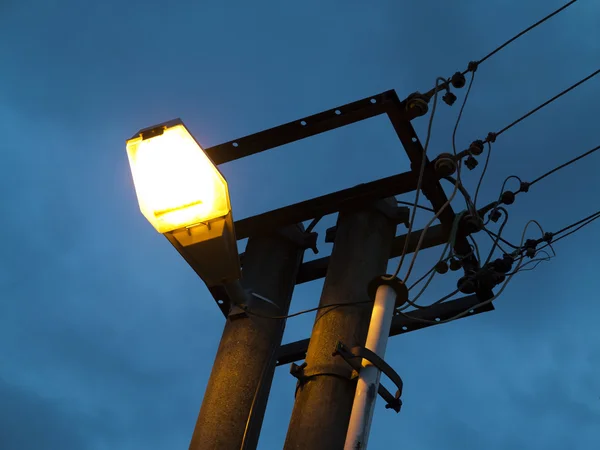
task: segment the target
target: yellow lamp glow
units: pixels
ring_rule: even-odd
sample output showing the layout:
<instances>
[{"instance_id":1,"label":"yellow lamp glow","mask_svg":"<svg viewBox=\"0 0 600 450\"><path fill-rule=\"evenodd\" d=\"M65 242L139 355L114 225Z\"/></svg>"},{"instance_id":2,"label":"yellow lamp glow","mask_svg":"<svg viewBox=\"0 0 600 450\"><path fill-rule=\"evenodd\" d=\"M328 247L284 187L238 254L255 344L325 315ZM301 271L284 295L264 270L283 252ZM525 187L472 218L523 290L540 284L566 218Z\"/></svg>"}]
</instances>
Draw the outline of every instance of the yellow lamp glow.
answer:
<instances>
[{"instance_id":1,"label":"yellow lamp glow","mask_svg":"<svg viewBox=\"0 0 600 450\"><path fill-rule=\"evenodd\" d=\"M214 164L179 119L154 127L140 131L138 135L127 141L127 152L141 212L159 233L166 233L227 216L231 210L227 182Z\"/></svg>"}]
</instances>

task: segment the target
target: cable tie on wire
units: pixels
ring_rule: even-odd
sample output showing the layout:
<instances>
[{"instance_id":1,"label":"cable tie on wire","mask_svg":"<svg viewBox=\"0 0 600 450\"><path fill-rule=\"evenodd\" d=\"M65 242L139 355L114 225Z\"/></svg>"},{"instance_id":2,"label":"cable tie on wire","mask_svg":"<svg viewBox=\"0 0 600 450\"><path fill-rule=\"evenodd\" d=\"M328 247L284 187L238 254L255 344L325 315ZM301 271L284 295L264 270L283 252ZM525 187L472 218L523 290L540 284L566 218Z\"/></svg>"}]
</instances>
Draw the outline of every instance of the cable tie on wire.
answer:
<instances>
[{"instance_id":1,"label":"cable tie on wire","mask_svg":"<svg viewBox=\"0 0 600 450\"><path fill-rule=\"evenodd\" d=\"M491 143L495 143L496 142L497 134L498 133L490 132L489 132L486 138L486 141Z\"/></svg>"},{"instance_id":2,"label":"cable tie on wire","mask_svg":"<svg viewBox=\"0 0 600 450\"><path fill-rule=\"evenodd\" d=\"M521 182L520 185L520 189L518 189L522 192L526 192L525 193L529 192L529 190L531 183L527 182Z\"/></svg>"},{"instance_id":3,"label":"cable tie on wire","mask_svg":"<svg viewBox=\"0 0 600 450\"><path fill-rule=\"evenodd\" d=\"M542 238L544 242L549 243L551 243L553 239L554 235L554 234L550 232L546 232L545 234L544 232L543 238Z\"/></svg>"},{"instance_id":4,"label":"cable tie on wire","mask_svg":"<svg viewBox=\"0 0 600 450\"><path fill-rule=\"evenodd\" d=\"M474 72L478 69L479 63L480 62L475 61L471 61L470 63L469 61L467 68L469 72Z\"/></svg>"}]
</instances>

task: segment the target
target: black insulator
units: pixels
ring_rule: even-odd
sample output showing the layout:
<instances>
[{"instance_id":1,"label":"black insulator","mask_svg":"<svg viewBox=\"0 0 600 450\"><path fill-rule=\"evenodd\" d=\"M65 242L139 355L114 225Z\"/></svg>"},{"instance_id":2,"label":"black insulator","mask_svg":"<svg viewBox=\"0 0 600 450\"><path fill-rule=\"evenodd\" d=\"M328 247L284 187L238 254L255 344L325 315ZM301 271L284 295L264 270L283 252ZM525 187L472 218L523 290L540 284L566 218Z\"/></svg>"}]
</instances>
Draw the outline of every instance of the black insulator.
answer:
<instances>
[{"instance_id":1,"label":"black insulator","mask_svg":"<svg viewBox=\"0 0 600 450\"><path fill-rule=\"evenodd\" d=\"M482 154L484 149L484 144L482 140L476 140L471 143L469 147L469 152L473 155L477 156Z\"/></svg>"},{"instance_id":2,"label":"black insulator","mask_svg":"<svg viewBox=\"0 0 600 450\"><path fill-rule=\"evenodd\" d=\"M442 153L435 159L434 166L435 171L438 176L442 178L452 175L456 170L457 166L455 161L453 155L448 153Z\"/></svg>"},{"instance_id":3,"label":"black insulator","mask_svg":"<svg viewBox=\"0 0 600 450\"><path fill-rule=\"evenodd\" d=\"M506 205L510 205L514 203L515 199L515 194L511 191L506 191L502 193L501 198L501 202Z\"/></svg>"},{"instance_id":4,"label":"black insulator","mask_svg":"<svg viewBox=\"0 0 600 450\"><path fill-rule=\"evenodd\" d=\"M529 191L530 183L528 182L521 182L520 184L520 188L519 190L526 193Z\"/></svg>"},{"instance_id":5,"label":"black insulator","mask_svg":"<svg viewBox=\"0 0 600 450\"><path fill-rule=\"evenodd\" d=\"M466 214L462 219L461 224L464 228L464 232L467 234L473 234L478 232L482 230L484 226L483 221L478 217L474 216L470 214Z\"/></svg>"},{"instance_id":6,"label":"black insulator","mask_svg":"<svg viewBox=\"0 0 600 450\"><path fill-rule=\"evenodd\" d=\"M497 210L499 209L495 209L490 212L489 217L490 220L495 223L501 218L501 211Z\"/></svg>"},{"instance_id":7,"label":"black insulator","mask_svg":"<svg viewBox=\"0 0 600 450\"><path fill-rule=\"evenodd\" d=\"M406 104L406 109L414 113L417 117L427 114L428 110L428 102L421 93L415 93L408 97Z\"/></svg>"},{"instance_id":8,"label":"black insulator","mask_svg":"<svg viewBox=\"0 0 600 450\"><path fill-rule=\"evenodd\" d=\"M536 252L536 248L534 247L529 247L527 248L526 249L526 256L530 258L536 257L535 256Z\"/></svg>"},{"instance_id":9,"label":"black insulator","mask_svg":"<svg viewBox=\"0 0 600 450\"><path fill-rule=\"evenodd\" d=\"M513 262L514 262L513 258L509 255L505 255L501 258L499 258L494 261L492 265L495 271L504 274L509 272L512 268Z\"/></svg>"},{"instance_id":10,"label":"black insulator","mask_svg":"<svg viewBox=\"0 0 600 450\"><path fill-rule=\"evenodd\" d=\"M444 274L448 272L448 264L444 261L439 261L435 266L435 271L440 274Z\"/></svg>"},{"instance_id":11,"label":"black insulator","mask_svg":"<svg viewBox=\"0 0 600 450\"><path fill-rule=\"evenodd\" d=\"M545 232L543 236L543 241L549 243L551 242L554 236L554 234L550 232Z\"/></svg>"},{"instance_id":12,"label":"black insulator","mask_svg":"<svg viewBox=\"0 0 600 450\"><path fill-rule=\"evenodd\" d=\"M469 156L465 161L465 163L466 167L470 170L472 170L476 168L478 164L478 162L473 156Z\"/></svg>"},{"instance_id":13,"label":"black insulator","mask_svg":"<svg viewBox=\"0 0 600 450\"><path fill-rule=\"evenodd\" d=\"M487 270L480 274L477 279L477 288L485 290L492 290L497 284L497 277L496 273L490 270Z\"/></svg>"},{"instance_id":14,"label":"black insulator","mask_svg":"<svg viewBox=\"0 0 600 450\"><path fill-rule=\"evenodd\" d=\"M468 63L468 69L470 72L474 72L478 69L479 63L478 61L472 61Z\"/></svg>"},{"instance_id":15,"label":"black insulator","mask_svg":"<svg viewBox=\"0 0 600 450\"><path fill-rule=\"evenodd\" d=\"M487 142L494 143L495 143L497 137L497 133L491 132L489 132L486 138Z\"/></svg>"},{"instance_id":16,"label":"black insulator","mask_svg":"<svg viewBox=\"0 0 600 450\"><path fill-rule=\"evenodd\" d=\"M460 72L456 72L451 78L451 83L453 87L459 89L464 87L466 83L466 79L464 75Z\"/></svg>"},{"instance_id":17,"label":"black insulator","mask_svg":"<svg viewBox=\"0 0 600 450\"><path fill-rule=\"evenodd\" d=\"M448 91L443 95L442 99L447 105L451 106L456 102L457 98L452 92Z\"/></svg>"},{"instance_id":18,"label":"black insulator","mask_svg":"<svg viewBox=\"0 0 600 450\"><path fill-rule=\"evenodd\" d=\"M459 291L465 294L472 294L476 292L477 288L477 282L474 277L470 276L464 276L459 279L457 286Z\"/></svg>"},{"instance_id":19,"label":"black insulator","mask_svg":"<svg viewBox=\"0 0 600 450\"><path fill-rule=\"evenodd\" d=\"M461 269L462 268L462 264L460 260L454 258L452 259L451 259L449 263L449 267L451 271L457 271Z\"/></svg>"}]
</instances>

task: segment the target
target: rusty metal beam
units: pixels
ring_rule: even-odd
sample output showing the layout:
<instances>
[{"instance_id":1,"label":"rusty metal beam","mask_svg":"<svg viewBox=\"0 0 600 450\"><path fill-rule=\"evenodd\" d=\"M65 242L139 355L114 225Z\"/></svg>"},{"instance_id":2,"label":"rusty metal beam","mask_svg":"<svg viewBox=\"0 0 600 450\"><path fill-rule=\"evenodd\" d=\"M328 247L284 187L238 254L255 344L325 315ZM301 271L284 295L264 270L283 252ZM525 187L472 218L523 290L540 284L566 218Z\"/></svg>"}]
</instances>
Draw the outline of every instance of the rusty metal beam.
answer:
<instances>
[{"instance_id":1,"label":"rusty metal beam","mask_svg":"<svg viewBox=\"0 0 600 450\"><path fill-rule=\"evenodd\" d=\"M470 295L438 304L422 310L414 310L407 313L407 317L400 315L394 316L390 332L390 336L398 335L441 324L436 323L436 319L445 320L449 319L465 311L471 311L467 317L494 310L494 306L491 302L481 306L476 306L488 298L481 299L475 295ZM310 338L286 344L281 346L277 354L277 365L283 365L302 360L305 358Z\"/></svg>"},{"instance_id":2,"label":"rusty metal beam","mask_svg":"<svg viewBox=\"0 0 600 450\"><path fill-rule=\"evenodd\" d=\"M391 90L303 118L238 139L205 149L205 151L215 164L219 165L313 136L325 132L351 124L388 112L389 108L394 106L391 104L397 100L397 96L394 90Z\"/></svg>"},{"instance_id":3,"label":"rusty metal beam","mask_svg":"<svg viewBox=\"0 0 600 450\"><path fill-rule=\"evenodd\" d=\"M270 232L291 223L299 223L346 209L356 209L381 199L413 191L416 187L416 178L412 172L405 172L368 183L359 184L353 187L277 209L241 220L235 222L236 236L238 240Z\"/></svg>"}]
</instances>

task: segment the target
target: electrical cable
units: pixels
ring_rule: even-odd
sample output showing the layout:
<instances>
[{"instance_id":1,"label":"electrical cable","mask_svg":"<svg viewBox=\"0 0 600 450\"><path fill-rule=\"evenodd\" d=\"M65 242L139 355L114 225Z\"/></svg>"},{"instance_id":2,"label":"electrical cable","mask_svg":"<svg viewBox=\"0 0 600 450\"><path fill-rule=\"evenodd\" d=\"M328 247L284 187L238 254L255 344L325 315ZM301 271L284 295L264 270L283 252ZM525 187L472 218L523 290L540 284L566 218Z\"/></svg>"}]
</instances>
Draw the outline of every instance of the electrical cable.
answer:
<instances>
[{"instance_id":1,"label":"electrical cable","mask_svg":"<svg viewBox=\"0 0 600 450\"><path fill-rule=\"evenodd\" d=\"M518 247L512 244L497 234L492 232L486 228L484 226L483 230L490 238L493 242L495 241L497 242L496 246L505 254L509 254L510 252L503 248L500 244L500 242L502 242L510 246L514 249L517 249Z\"/></svg>"},{"instance_id":2,"label":"electrical cable","mask_svg":"<svg viewBox=\"0 0 600 450\"><path fill-rule=\"evenodd\" d=\"M472 235L467 236L472 243L472 253L474 250L478 262L481 263L481 258L480 254L479 247L475 239Z\"/></svg>"},{"instance_id":3,"label":"electrical cable","mask_svg":"<svg viewBox=\"0 0 600 450\"><path fill-rule=\"evenodd\" d=\"M545 173L534 180L528 183L529 186L533 185L537 183L552 174L570 165L599 150L600 150L600 146L598 146L584 153L553 169Z\"/></svg>"},{"instance_id":4,"label":"electrical cable","mask_svg":"<svg viewBox=\"0 0 600 450\"><path fill-rule=\"evenodd\" d=\"M416 205L413 203L408 202L399 200L396 200L397 203L403 205L405 205L418 208L424 210L435 213L435 210L432 208L421 205Z\"/></svg>"},{"instance_id":5,"label":"electrical cable","mask_svg":"<svg viewBox=\"0 0 600 450\"><path fill-rule=\"evenodd\" d=\"M477 201L479 193L482 183L487 171L491 155L492 147L490 142L488 142L488 150L485 161L484 167L478 182L476 189L473 203L474 205L474 209L476 210Z\"/></svg>"},{"instance_id":6,"label":"electrical cable","mask_svg":"<svg viewBox=\"0 0 600 450\"><path fill-rule=\"evenodd\" d=\"M452 139L452 144L453 152L455 156L457 155L456 142L456 136L457 130L461 120L464 109L472 87L474 79L475 72L471 73L471 78L462 104L453 130Z\"/></svg>"},{"instance_id":7,"label":"electrical cable","mask_svg":"<svg viewBox=\"0 0 600 450\"><path fill-rule=\"evenodd\" d=\"M508 211L504 208L500 207L502 208L498 208L499 211L503 212L503 221L498 231L498 233L495 240L494 241L488 256L485 261L483 265L484 266L488 264L491 259L501 237L503 231L508 221L509 217Z\"/></svg>"},{"instance_id":8,"label":"electrical cable","mask_svg":"<svg viewBox=\"0 0 600 450\"><path fill-rule=\"evenodd\" d=\"M560 234L582 223L587 221L592 218L595 218L592 220L594 220L598 217L594 217L600 215L600 210L582 219L555 232L554 235Z\"/></svg>"},{"instance_id":9,"label":"electrical cable","mask_svg":"<svg viewBox=\"0 0 600 450\"><path fill-rule=\"evenodd\" d=\"M410 238L414 225L418 202L420 196L421 186L422 185L427 157L427 151L432 133L432 127L438 101L439 85L440 80L444 81L443 78L438 77L436 80L436 85L433 102L432 111L429 119L426 138L423 150L422 158L417 183L414 205L409 223L403 250L397 267L391 278L395 278L400 271L406 255ZM425 233L426 229L422 232Z\"/></svg>"},{"instance_id":10,"label":"electrical cable","mask_svg":"<svg viewBox=\"0 0 600 450\"><path fill-rule=\"evenodd\" d=\"M423 229L416 247L408 269L404 279L405 284L410 276L423 242L426 232L433 223L450 204L456 195L461 185L460 175L461 171L461 160L458 160L457 165L457 177L453 192L448 199L439 209L434 216ZM453 132L452 139L453 152L456 156L456 146L455 142L456 134L466 104L472 87L475 73L473 72L470 80L469 85L461 106ZM408 242L408 236L407 238L402 255L401 260L395 272L394 277L398 275L407 250ZM423 170L423 165L421 168L421 174Z\"/></svg>"},{"instance_id":11,"label":"electrical cable","mask_svg":"<svg viewBox=\"0 0 600 450\"><path fill-rule=\"evenodd\" d=\"M451 176L444 176L442 179L449 181L454 185L458 184L458 188L462 195L465 200L465 203L469 212L473 215L475 211L473 202L468 192L462 183L460 179L460 174L458 174L456 179ZM462 174L462 169L461 172Z\"/></svg>"},{"instance_id":12,"label":"electrical cable","mask_svg":"<svg viewBox=\"0 0 600 450\"><path fill-rule=\"evenodd\" d=\"M432 321L408 315L407 313L399 313L410 319L429 324L435 324L446 323L463 317L469 314L469 312L475 309L489 304L501 295L515 274L513 273L507 277L506 281L502 285L498 292L491 298L472 307L448 319L437 321ZM522 247L524 243L526 234L528 227L535 221L529 221L524 228L521 239L520 247ZM517 273L522 264L523 260L520 260L515 271ZM456 290L453 295L454 295L460 290ZM440 302L438 299L434 304ZM447 296L443 298L449 297Z\"/></svg>"},{"instance_id":13,"label":"electrical cable","mask_svg":"<svg viewBox=\"0 0 600 450\"><path fill-rule=\"evenodd\" d=\"M373 300L345 303L337 303L315 307L287 315L281 316L270 316L252 311L244 305L238 305L243 310L250 315L268 319L281 320L328 308L335 308L373 303ZM555 243L573 234L598 219L600 219L600 210L595 213L570 225L567 226L552 235L560 234L565 231L572 230L554 240L537 250L536 254ZM501 294L512 277L524 266L523 262L525 258L521 257L515 270L509 274L507 279L498 293L493 297L469 309L471 310L483 306L494 300ZM468 310L458 315L440 322L427 320L409 316L404 314L408 318L432 324L445 323L462 317L468 313ZM534 220L530 220L526 225L522 235L520 244L516 253L522 251L526 232L528 228L531 224L536 224L544 234L543 229L539 223ZM430 306L440 303L457 294L459 291L458 289L447 295L428 306L424 306L418 305L421 309L425 309ZM410 290L423 279L432 272L431 268L428 273L411 286ZM396 312L402 314L400 309ZM547 258L542 258L542 260L547 260ZM526 265L534 260L530 260ZM256 296L253 292L251 295Z\"/></svg>"},{"instance_id":14,"label":"electrical cable","mask_svg":"<svg viewBox=\"0 0 600 450\"><path fill-rule=\"evenodd\" d=\"M600 68L594 72L576 83L535 108L530 111L495 133L491 133L483 142L493 142L499 136L530 116L564 95L600 73Z\"/></svg>"},{"instance_id":15,"label":"electrical cable","mask_svg":"<svg viewBox=\"0 0 600 450\"><path fill-rule=\"evenodd\" d=\"M587 221L583 223L576 228L565 234L555 239L550 243L548 243L540 248L539 250L542 250L548 247L573 234L600 218L600 210L595 215L589 216ZM571 227L575 225L570 225L567 229ZM582 221L577 222L581 223ZM554 233L557 234L559 233Z\"/></svg>"},{"instance_id":16,"label":"electrical cable","mask_svg":"<svg viewBox=\"0 0 600 450\"><path fill-rule=\"evenodd\" d=\"M483 63L506 47L507 46L519 38L562 11L577 1L578 0L572 0L527 28L508 40L498 47L477 61L468 64L467 69L460 73L464 75L477 69L479 65ZM434 94L436 87L427 92L425 96L429 98ZM443 87L444 89L448 88L451 79L448 79Z\"/></svg>"},{"instance_id":17,"label":"electrical cable","mask_svg":"<svg viewBox=\"0 0 600 450\"><path fill-rule=\"evenodd\" d=\"M257 385L251 404L246 423L243 436L241 445L240 450L247 450L247 438L251 423L254 416L254 411L259 392L260 392L263 386L264 378L266 374L268 368L271 364L264 364ZM274 344L268 360L266 361L274 361L279 346L275 345Z\"/></svg>"},{"instance_id":18,"label":"electrical cable","mask_svg":"<svg viewBox=\"0 0 600 450\"><path fill-rule=\"evenodd\" d=\"M493 205L490 215L494 212L501 203L501 199L508 181L515 178L520 184L520 188L513 193L516 195L528 191L531 186L541 181L547 177L576 162L600 150L600 146L596 146L582 154L556 167L538 177L531 182L523 182L521 178L515 175L511 175L506 178L503 183L497 201L493 202L480 210L484 210L487 209ZM486 225L491 221L488 215L488 219L483 224ZM514 248L510 243L504 242L508 245L510 245Z\"/></svg>"},{"instance_id":19,"label":"electrical cable","mask_svg":"<svg viewBox=\"0 0 600 450\"><path fill-rule=\"evenodd\" d=\"M519 33L491 52L478 61L477 64L481 64L494 55L500 51L508 45L517 39L546 21L555 15L559 13L577 1L578 0L572 0L558 9L524 30Z\"/></svg>"},{"instance_id":20,"label":"electrical cable","mask_svg":"<svg viewBox=\"0 0 600 450\"><path fill-rule=\"evenodd\" d=\"M422 309L426 308L416 303L416 302L428 287L437 273L436 268L438 263L445 262L453 257L453 250L455 243L458 230L458 226L462 217L466 213L463 211L455 216L448 241L443 248L442 253L437 263L431 269L408 288L409 292L424 279L429 276L429 278L416 296L412 299L407 299L405 307L412 306L418 309ZM445 256L449 249L451 250L450 255ZM470 256L467 255L463 257Z\"/></svg>"},{"instance_id":21,"label":"electrical cable","mask_svg":"<svg viewBox=\"0 0 600 450\"><path fill-rule=\"evenodd\" d=\"M242 305L238 305L243 311L250 315L255 316L260 318L276 320L282 320L291 318L328 308L336 308L346 306L353 306L371 303L375 300L366 300L368 301L363 301L344 303L335 303L327 305L323 305L316 307L299 311L295 313L292 313L287 315L273 316L260 313L253 311L246 306ZM253 292L251 295L255 295Z\"/></svg>"}]
</instances>

